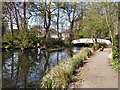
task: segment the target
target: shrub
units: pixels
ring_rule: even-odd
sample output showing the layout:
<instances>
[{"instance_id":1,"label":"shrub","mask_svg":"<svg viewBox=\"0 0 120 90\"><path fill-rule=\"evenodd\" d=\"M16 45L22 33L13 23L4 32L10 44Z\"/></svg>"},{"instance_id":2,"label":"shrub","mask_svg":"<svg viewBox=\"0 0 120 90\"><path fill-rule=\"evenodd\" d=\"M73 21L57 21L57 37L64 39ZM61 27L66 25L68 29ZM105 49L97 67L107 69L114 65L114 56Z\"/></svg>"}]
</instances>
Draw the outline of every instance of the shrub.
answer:
<instances>
[{"instance_id":1,"label":"shrub","mask_svg":"<svg viewBox=\"0 0 120 90\"><path fill-rule=\"evenodd\" d=\"M120 62L119 55L120 55L119 48L119 35L115 35L112 48L112 66L117 70L120 72L120 68L119 63Z\"/></svg>"},{"instance_id":2,"label":"shrub","mask_svg":"<svg viewBox=\"0 0 120 90\"><path fill-rule=\"evenodd\" d=\"M105 43L99 43L99 48L101 48L101 46L107 47L107 44Z\"/></svg>"},{"instance_id":3,"label":"shrub","mask_svg":"<svg viewBox=\"0 0 120 90\"><path fill-rule=\"evenodd\" d=\"M99 44L95 45L93 45L92 50L94 52L98 50L99 48Z\"/></svg>"},{"instance_id":4,"label":"shrub","mask_svg":"<svg viewBox=\"0 0 120 90\"><path fill-rule=\"evenodd\" d=\"M32 31L28 31L20 30L20 32L18 33L14 33L14 37L13 35L12 37L10 33L4 35L3 39L3 43L4 42L8 43L8 46L10 46L14 48L27 48L36 47L36 43L38 39L36 36L36 34Z\"/></svg>"},{"instance_id":5,"label":"shrub","mask_svg":"<svg viewBox=\"0 0 120 90\"><path fill-rule=\"evenodd\" d=\"M53 38L49 38L45 39L44 37L37 37L38 32L34 30L27 31L23 30L22 31L21 29L19 33L14 33L14 36L11 35L11 33L5 34L2 41L3 46L6 47L21 48L36 48L36 43L38 43L39 42L41 47L45 46L46 44L46 48L56 48L64 46L66 46L66 44L61 40L56 40ZM47 41L47 45L46 43Z\"/></svg>"},{"instance_id":6,"label":"shrub","mask_svg":"<svg viewBox=\"0 0 120 90\"><path fill-rule=\"evenodd\" d=\"M112 60L112 64L113 68L114 68L120 72L120 69L118 60Z\"/></svg>"}]
</instances>

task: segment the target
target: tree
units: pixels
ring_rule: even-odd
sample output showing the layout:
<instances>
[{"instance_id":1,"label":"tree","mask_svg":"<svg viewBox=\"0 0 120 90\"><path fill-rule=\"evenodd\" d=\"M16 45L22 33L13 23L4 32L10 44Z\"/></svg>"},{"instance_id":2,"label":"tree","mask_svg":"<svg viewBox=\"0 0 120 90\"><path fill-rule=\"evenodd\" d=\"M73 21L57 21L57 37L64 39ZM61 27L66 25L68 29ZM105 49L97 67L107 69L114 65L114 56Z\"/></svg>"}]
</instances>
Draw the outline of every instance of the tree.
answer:
<instances>
[{"instance_id":1,"label":"tree","mask_svg":"<svg viewBox=\"0 0 120 90\"><path fill-rule=\"evenodd\" d=\"M2 17L2 38L7 30L8 25L8 21L3 19Z\"/></svg>"},{"instance_id":2,"label":"tree","mask_svg":"<svg viewBox=\"0 0 120 90\"><path fill-rule=\"evenodd\" d=\"M95 41L93 39L95 45L97 44L97 38L101 38L99 37L103 34L101 33L104 32L107 28L105 21L105 17L104 19L102 8L100 7L100 3L90 3L86 6L88 7L85 13L85 19L83 21L83 25L84 27L83 31L86 35L88 37L92 38L92 40L94 37Z\"/></svg>"},{"instance_id":3,"label":"tree","mask_svg":"<svg viewBox=\"0 0 120 90\"><path fill-rule=\"evenodd\" d=\"M20 30L19 21L18 12L16 7L17 7L16 3L13 2L12 4L14 9L13 13L15 14L13 14L16 21L16 26L17 24L18 33Z\"/></svg>"},{"instance_id":4,"label":"tree","mask_svg":"<svg viewBox=\"0 0 120 90\"><path fill-rule=\"evenodd\" d=\"M46 1L45 2L41 2L39 3L40 7L38 8L38 11L40 11L40 14L39 15L43 17L43 20L45 20L43 21L44 23L45 32L46 32L44 38L46 39L47 35L49 31L49 29L51 24L51 14L52 12L51 12L51 1L48 3ZM41 15L40 15L41 14Z\"/></svg>"},{"instance_id":5,"label":"tree","mask_svg":"<svg viewBox=\"0 0 120 90\"><path fill-rule=\"evenodd\" d=\"M13 19L12 15L13 17L12 13L12 9L11 5L12 3L10 1L9 3L5 3L6 7L6 13L9 15L8 18L10 21L11 34L13 36L14 36L13 27Z\"/></svg>"},{"instance_id":6,"label":"tree","mask_svg":"<svg viewBox=\"0 0 120 90\"><path fill-rule=\"evenodd\" d=\"M24 0L24 8L23 6L24 14L24 30L27 30L26 23L26 0Z\"/></svg>"},{"instance_id":7,"label":"tree","mask_svg":"<svg viewBox=\"0 0 120 90\"><path fill-rule=\"evenodd\" d=\"M68 20L70 24L70 45L72 45L73 35L73 31L74 23L78 21L83 19L83 10L82 3L72 2L67 3L69 2L65 3L64 3L63 7L62 7L66 13L68 17ZM82 7L79 7L80 6Z\"/></svg>"},{"instance_id":8,"label":"tree","mask_svg":"<svg viewBox=\"0 0 120 90\"><path fill-rule=\"evenodd\" d=\"M57 18L56 25L57 23L57 32L58 38L60 38L59 33L59 24L60 12L61 3L59 2L54 2L56 10L57 10L57 14L56 12L55 15Z\"/></svg>"},{"instance_id":9,"label":"tree","mask_svg":"<svg viewBox=\"0 0 120 90\"><path fill-rule=\"evenodd\" d=\"M118 13L117 9L118 11L117 7L117 3L109 2L105 2L107 3L103 3L102 2L101 7L104 8L104 13L106 22L109 32L111 38L112 44L113 47L114 33L114 32L116 28L114 24L112 23L116 23L117 19L118 15L117 17L117 11Z\"/></svg>"}]
</instances>

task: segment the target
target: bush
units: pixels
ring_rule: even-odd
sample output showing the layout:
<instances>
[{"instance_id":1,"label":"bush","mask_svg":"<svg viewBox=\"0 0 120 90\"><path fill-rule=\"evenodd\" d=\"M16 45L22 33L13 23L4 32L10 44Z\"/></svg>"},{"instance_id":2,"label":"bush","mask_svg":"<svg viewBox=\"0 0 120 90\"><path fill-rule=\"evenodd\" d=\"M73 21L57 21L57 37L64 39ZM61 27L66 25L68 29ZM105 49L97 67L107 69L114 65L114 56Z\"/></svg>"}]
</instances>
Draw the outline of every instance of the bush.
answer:
<instances>
[{"instance_id":1,"label":"bush","mask_svg":"<svg viewBox=\"0 0 120 90\"><path fill-rule=\"evenodd\" d=\"M114 68L120 72L120 69L118 60L112 60L112 64L113 68Z\"/></svg>"},{"instance_id":2,"label":"bush","mask_svg":"<svg viewBox=\"0 0 120 90\"><path fill-rule=\"evenodd\" d=\"M112 66L117 70L120 72L120 68L119 63L120 62L119 59L120 52L119 51L119 35L116 35L114 38L114 40L112 48Z\"/></svg>"},{"instance_id":3,"label":"bush","mask_svg":"<svg viewBox=\"0 0 120 90\"><path fill-rule=\"evenodd\" d=\"M92 48L93 53L94 52L98 50L99 48L99 44L96 45L95 44Z\"/></svg>"},{"instance_id":4,"label":"bush","mask_svg":"<svg viewBox=\"0 0 120 90\"><path fill-rule=\"evenodd\" d=\"M56 48L64 46L66 46L66 44L61 40L57 40L53 38L47 38L47 40L43 37L37 37L38 32L34 30L28 31L20 30L20 32L18 33L14 33L14 36L10 35L12 34L10 33L4 35L2 43L4 47L8 47L19 48L36 48L36 43L39 42L41 47L44 47L42 46L46 45L46 48ZM46 43L47 41L47 45Z\"/></svg>"},{"instance_id":5,"label":"bush","mask_svg":"<svg viewBox=\"0 0 120 90\"><path fill-rule=\"evenodd\" d=\"M86 48L82 50L67 61L63 61L61 62L50 70L49 73L42 78L42 82L41 84L43 88L66 88L68 86L68 82L69 82L74 70L75 70L75 68L81 65L83 60L86 59L83 57L89 57L87 56L92 55L92 52L87 48Z\"/></svg>"},{"instance_id":6,"label":"bush","mask_svg":"<svg viewBox=\"0 0 120 90\"><path fill-rule=\"evenodd\" d=\"M61 40L57 40L53 38L49 38L46 40L47 44L47 46L46 44L47 48L56 48L60 47L65 46L64 42ZM44 44L45 46L45 41Z\"/></svg>"},{"instance_id":7,"label":"bush","mask_svg":"<svg viewBox=\"0 0 120 90\"><path fill-rule=\"evenodd\" d=\"M112 50L113 61L115 58L115 60L119 60L119 54L120 56L119 49L119 36L116 35L114 39Z\"/></svg>"},{"instance_id":8,"label":"bush","mask_svg":"<svg viewBox=\"0 0 120 90\"><path fill-rule=\"evenodd\" d=\"M101 48L101 46L107 47L107 44L105 43L99 43L99 48Z\"/></svg>"},{"instance_id":9,"label":"bush","mask_svg":"<svg viewBox=\"0 0 120 90\"><path fill-rule=\"evenodd\" d=\"M18 33L14 33L14 37L13 35L12 37L10 33L4 35L3 39L3 43L4 42L8 43L8 46L10 46L14 48L27 48L36 47L36 43L38 38L37 38L35 33L32 31L28 31L20 30L20 32ZM4 43L3 44L4 46Z\"/></svg>"}]
</instances>

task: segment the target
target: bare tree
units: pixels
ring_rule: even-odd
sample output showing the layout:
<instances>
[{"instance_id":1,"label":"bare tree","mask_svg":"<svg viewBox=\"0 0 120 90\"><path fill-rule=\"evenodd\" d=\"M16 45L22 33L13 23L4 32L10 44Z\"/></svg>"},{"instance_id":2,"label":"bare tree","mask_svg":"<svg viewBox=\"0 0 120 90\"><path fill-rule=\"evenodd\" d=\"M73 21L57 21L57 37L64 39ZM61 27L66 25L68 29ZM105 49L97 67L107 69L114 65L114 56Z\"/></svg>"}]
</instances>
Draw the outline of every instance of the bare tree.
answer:
<instances>
[{"instance_id":1,"label":"bare tree","mask_svg":"<svg viewBox=\"0 0 120 90\"><path fill-rule=\"evenodd\" d=\"M65 11L68 17L68 20L70 24L70 45L72 45L72 43L71 43L73 39L73 31L74 23L82 19L83 19L83 12L82 3L73 2L75 3L71 2L68 2L70 3L64 3L64 6L62 7ZM81 8L79 7L81 4ZM80 11L80 12L79 13L79 11Z\"/></svg>"},{"instance_id":2,"label":"bare tree","mask_svg":"<svg viewBox=\"0 0 120 90\"><path fill-rule=\"evenodd\" d=\"M13 23L12 12L11 1L10 3L6 3L7 12L9 16L8 17L10 20L10 25L11 31L11 35L14 36L13 27Z\"/></svg>"},{"instance_id":3,"label":"bare tree","mask_svg":"<svg viewBox=\"0 0 120 90\"><path fill-rule=\"evenodd\" d=\"M17 9L16 7L18 6L14 3L12 3L13 5L14 10L15 8L14 14L13 14L16 21L16 26L17 24L18 33L20 31L19 22L18 14Z\"/></svg>"}]
</instances>

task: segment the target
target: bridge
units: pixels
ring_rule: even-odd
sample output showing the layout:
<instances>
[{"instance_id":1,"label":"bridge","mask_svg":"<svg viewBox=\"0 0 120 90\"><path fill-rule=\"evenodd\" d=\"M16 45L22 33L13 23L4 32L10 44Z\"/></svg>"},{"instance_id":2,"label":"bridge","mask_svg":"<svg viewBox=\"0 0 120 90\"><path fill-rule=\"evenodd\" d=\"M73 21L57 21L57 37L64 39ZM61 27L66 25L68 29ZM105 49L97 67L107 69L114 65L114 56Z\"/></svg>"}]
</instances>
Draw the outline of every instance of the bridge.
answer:
<instances>
[{"instance_id":1,"label":"bridge","mask_svg":"<svg viewBox=\"0 0 120 90\"><path fill-rule=\"evenodd\" d=\"M87 43L94 43L95 41L95 39L87 38L83 38L81 39L74 40L73 39L72 44L74 44ZM111 44L110 40L101 39L97 39L97 42L100 43L107 43L105 44L109 45Z\"/></svg>"}]
</instances>

